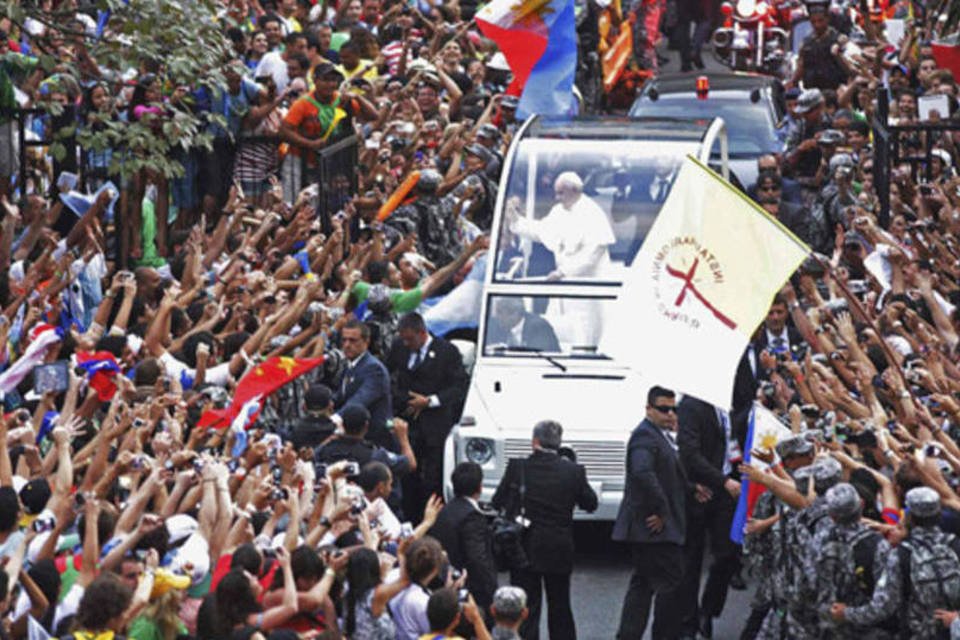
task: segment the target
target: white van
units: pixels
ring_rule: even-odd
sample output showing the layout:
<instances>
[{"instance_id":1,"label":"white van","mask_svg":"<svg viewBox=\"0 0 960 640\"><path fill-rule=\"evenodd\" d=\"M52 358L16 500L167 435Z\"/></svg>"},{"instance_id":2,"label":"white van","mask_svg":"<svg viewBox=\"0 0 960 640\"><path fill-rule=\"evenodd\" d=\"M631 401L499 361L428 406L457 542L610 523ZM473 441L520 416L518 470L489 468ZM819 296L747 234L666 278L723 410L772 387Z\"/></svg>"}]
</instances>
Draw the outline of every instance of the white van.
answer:
<instances>
[{"instance_id":1,"label":"white van","mask_svg":"<svg viewBox=\"0 0 960 640\"><path fill-rule=\"evenodd\" d=\"M578 513L576 517L609 520L615 518L624 485L626 439L645 414L646 381L618 360L618 347L603 340L605 322L622 290L623 279L687 154L712 164L724 177L728 176L726 131L722 120L648 119L613 119L554 122L533 117L518 132L506 156L493 225L475 363L462 417L447 439L444 459L447 497L451 496L450 473L457 463L468 459L481 465L484 471L483 500L491 499L509 459L529 455L533 424L544 419L558 420L564 429L564 444L575 452L601 502L595 514ZM559 175L566 174L560 183L581 182L584 195L568 210L561 210L554 189Z\"/></svg>"}]
</instances>

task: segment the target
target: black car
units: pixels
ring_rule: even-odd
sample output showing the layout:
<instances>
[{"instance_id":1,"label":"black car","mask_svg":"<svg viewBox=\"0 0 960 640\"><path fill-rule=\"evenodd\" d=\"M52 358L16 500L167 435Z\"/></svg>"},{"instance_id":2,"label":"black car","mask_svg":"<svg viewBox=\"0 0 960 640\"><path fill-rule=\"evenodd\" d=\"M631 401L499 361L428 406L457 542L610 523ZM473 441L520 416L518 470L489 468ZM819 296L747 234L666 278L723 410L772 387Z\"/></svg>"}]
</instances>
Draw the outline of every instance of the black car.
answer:
<instances>
[{"instance_id":1,"label":"black car","mask_svg":"<svg viewBox=\"0 0 960 640\"><path fill-rule=\"evenodd\" d=\"M709 74L705 83L693 74L669 74L648 80L629 112L630 117L666 117L703 118L706 123L716 117L722 117L726 124L729 147L730 171L744 188L754 183L757 174L756 159L763 154L781 152L782 144L777 127L785 115L782 85L777 79L759 74L726 72Z\"/></svg>"}]
</instances>

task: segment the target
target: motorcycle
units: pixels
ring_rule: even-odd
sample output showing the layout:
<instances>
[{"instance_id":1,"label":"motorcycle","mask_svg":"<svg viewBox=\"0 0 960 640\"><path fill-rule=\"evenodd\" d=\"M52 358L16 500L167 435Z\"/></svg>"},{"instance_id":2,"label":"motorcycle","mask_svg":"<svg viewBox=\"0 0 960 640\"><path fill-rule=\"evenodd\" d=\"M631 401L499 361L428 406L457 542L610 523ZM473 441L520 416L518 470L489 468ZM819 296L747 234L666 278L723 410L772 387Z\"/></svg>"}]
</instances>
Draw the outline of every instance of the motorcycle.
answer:
<instances>
[{"instance_id":1,"label":"motorcycle","mask_svg":"<svg viewBox=\"0 0 960 640\"><path fill-rule=\"evenodd\" d=\"M778 11L775 7L761 0L736 0L736 4L725 2L721 5L721 11L725 17L723 26L715 30L711 38L714 54L722 64L735 71L754 71L782 77L782 69L789 42L789 33L778 26Z\"/></svg>"}]
</instances>

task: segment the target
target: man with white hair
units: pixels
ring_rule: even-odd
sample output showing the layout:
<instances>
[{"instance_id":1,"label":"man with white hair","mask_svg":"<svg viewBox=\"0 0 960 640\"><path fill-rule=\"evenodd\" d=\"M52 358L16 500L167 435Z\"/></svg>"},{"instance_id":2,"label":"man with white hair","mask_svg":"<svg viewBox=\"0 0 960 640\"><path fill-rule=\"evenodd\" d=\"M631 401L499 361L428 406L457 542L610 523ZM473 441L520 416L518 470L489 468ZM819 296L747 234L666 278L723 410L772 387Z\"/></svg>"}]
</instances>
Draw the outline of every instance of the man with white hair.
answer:
<instances>
[{"instance_id":1,"label":"man with white hair","mask_svg":"<svg viewBox=\"0 0 960 640\"><path fill-rule=\"evenodd\" d=\"M552 280L567 279L575 280L601 277L610 265L609 248L616 240L606 214L601 207L583 193L583 182L575 172L564 172L559 175L553 185L558 202L543 219L537 220L519 216L516 206L508 209L510 230L515 234L541 243L554 254L556 269L547 277Z\"/></svg>"}]
</instances>

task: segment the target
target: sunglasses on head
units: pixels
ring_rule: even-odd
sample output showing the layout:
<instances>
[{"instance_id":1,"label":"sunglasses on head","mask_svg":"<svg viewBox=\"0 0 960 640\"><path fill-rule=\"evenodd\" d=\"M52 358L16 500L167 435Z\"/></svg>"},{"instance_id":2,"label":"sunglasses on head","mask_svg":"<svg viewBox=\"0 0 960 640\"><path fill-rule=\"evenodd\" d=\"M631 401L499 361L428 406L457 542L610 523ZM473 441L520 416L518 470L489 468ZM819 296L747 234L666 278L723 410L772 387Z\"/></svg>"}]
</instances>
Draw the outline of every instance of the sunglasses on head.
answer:
<instances>
[{"instance_id":1,"label":"sunglasses on head","mask_svg":"<svg viewBox=\"0 0 960 640\"><path fill-rule=\"evenodd\" d=\"M654 409L661 413L677 413L677 406L671 406L651 405Z\"/></svg>"}]
</instances>

